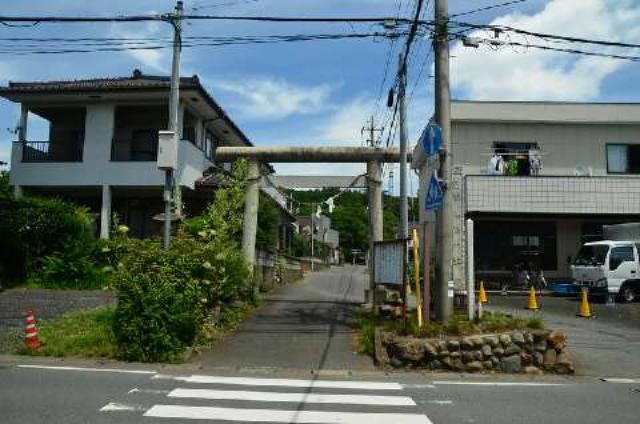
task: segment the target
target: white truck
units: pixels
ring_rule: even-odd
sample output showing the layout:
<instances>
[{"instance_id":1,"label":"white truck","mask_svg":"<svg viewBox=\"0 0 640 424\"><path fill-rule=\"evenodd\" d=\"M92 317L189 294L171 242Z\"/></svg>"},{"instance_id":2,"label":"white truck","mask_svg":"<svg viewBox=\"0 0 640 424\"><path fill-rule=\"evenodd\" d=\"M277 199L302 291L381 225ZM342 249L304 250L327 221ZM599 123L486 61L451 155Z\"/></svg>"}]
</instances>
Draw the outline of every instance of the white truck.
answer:
<instances>
[{"instance_id":1,"label":"white truck","mask_svg":"<svg viewBox=\"0 0 640 424\"><path fill-rule=\"evenodd\" d=\"M588 287L590 293L608 296L617 296L619 301L632 302L640 296L640 223L627 223L629 224L607 225L603 226L603 235L605 240L587 243L583 245L573 262L571 269L573 284L579 287Z\"/></svg>"}]
</instances>

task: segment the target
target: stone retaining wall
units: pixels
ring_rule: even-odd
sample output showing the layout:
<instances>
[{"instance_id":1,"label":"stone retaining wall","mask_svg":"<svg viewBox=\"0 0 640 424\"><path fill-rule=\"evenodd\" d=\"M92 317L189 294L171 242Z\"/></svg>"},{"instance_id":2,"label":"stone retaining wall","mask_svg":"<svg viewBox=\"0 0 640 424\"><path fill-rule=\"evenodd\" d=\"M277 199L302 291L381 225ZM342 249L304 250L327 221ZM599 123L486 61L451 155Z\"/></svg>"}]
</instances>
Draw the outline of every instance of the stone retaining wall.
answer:
<instances>
[{"instance_id":1,"label":"stone retaining wall","mask_svg":"<svg viewBox=\"0 0 640 424\"><path fill-rule=\"evenodd\" d=\"M545 330L533 330L513 331L465 337L455 337L431 339L402 336L377 328L375 334L375 359L379 365L387 367L470 372L493 371L508 373L521 373L540 374L544 372L563 374L572 374L574 370L573 361L567 350L566 336L559 331Z\"/></svg>"}]
</instances>

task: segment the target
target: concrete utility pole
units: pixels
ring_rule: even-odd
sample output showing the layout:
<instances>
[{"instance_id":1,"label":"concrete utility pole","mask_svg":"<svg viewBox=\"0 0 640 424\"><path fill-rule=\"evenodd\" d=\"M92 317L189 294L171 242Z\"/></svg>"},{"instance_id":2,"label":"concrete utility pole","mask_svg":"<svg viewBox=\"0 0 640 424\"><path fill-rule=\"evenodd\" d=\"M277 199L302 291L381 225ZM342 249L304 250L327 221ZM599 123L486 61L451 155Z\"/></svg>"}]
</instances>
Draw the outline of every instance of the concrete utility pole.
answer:
<instances>
[{"instance_id":1,"label":"concrete utility pole","mask_svg":"<svg viewBox=\"0 0 640 424\"><path fill-rule=\"evenodd\" d=\"M399 238L408 239L408 212L407 189L407 145L408 133L406 119L406 106L405 102L406 90L406 66L402 55L400 55L399 90L398 96L399 106L400 145L400 163L399 167L400 177L400 205Z\"/></svg>"},{"instance_id":2,"label":"concrete utility pole","mask_svg":"<svg viewBox=\"0 0 640 424\"><path fill-rule=\"evenodd\" d=\"M314 262L315 257L314 246L315 224L314 219L316 204L312 202L312 212L310 217L311 223L311 235L310 239L311 243L311 263L310 265L311 271L314 271Z\"/></svg>"},{"instance_id":3,"label":"concrete utility pole","mask_svg":"<svg viewBox=\"0 0 640 424\"><path fill-rule=\"evenodd\" d=\"M443 206L436 213L436 221L437 227L436 234L437 246L436 283L435 310L437 319L441 321L448 320L453 314L453 297L449 290L449 282L453 280L452 253L452 236L451 232L453 219L452 197L448 185L451 172L451 145L449 59L448 20L448 0L435 0L435 19L436 23L434 44L435 56L435 120L441 128L442 139L438 177L445 183L444 190Z\"/></svg>"},{"instance_id":4,"label":"concrete utility pole","mask_svg":"<svg viewBox=\"0 0 640 424\"><path fill-rule=\"evenodd\" d=\"M170 88L169 111L169 117L168 130L174 132L174 141L177 149L179 133L178 129L179 101L180 65L181 41L181 32L183 5L183 1L178 1L176 5L175 12L170 21L174 28L173 54L172 63L172 70ZM165 214L163 241L164 250L167 250L169 246L171 233L171 220L173 177L173 169L165 169L165 176L164 194L165 210Z\"/></svg>"}]
</instances>

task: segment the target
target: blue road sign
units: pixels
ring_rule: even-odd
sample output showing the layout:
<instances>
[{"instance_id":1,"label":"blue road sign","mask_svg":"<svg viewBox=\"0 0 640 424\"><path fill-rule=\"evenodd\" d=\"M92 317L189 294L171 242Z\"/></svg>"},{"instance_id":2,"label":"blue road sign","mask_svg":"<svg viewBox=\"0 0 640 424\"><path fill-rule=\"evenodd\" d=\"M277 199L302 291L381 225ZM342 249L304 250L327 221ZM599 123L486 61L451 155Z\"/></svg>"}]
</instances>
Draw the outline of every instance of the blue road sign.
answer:
<instances>
[{"instance_id":1,"label":"blue road sign","mask_svg":"<svg viewBox=\"0 0 640 424\"><path fill-rule=\"evenodd\" d=\"M425 208L428 210L432 209L436 209L442 206L443 200L443 193L438 179L435 170L430 179L427 193L425 201Z\"/></svg>"},{"instance_id":2,"label":"blue road sign","mask_svg":"<svg viewBox=\"0 0 640 424\"><path fill-rule=\"evenodd\" d=\"M440 150L442 138L441 128L437 124L429 123L423 131L422 136L423 149L427 156L431 156L437 154Z\"/></svg>"}]
</instances>

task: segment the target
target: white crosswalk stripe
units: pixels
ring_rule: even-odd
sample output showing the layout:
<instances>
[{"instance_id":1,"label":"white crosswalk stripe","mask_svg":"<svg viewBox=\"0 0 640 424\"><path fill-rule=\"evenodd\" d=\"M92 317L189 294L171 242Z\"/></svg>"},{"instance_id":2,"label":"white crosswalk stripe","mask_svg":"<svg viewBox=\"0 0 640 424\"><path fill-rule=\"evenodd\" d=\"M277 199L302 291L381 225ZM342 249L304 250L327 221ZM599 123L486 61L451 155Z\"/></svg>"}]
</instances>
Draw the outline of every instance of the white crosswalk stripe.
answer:
<instances>
[{"instance_id":1,"label":"white crosswalk stripe","mask_svg":"<svg viewBox=\"0 0 640 424\"><path fill-rule=\"evenodd\" d=\"M401 384L388 382L328 380L318 379L314 380L193 375L189 377L177 377L161 376L165 380L174 380L179 386L166 390L158 390L157 384L166 387L168 383L152 378L152 387L147 389L135 387L126 393L137 403L111 402L99 410L106 413L142 414L146 417L173 419L220 421L319 424L432 424L427 416L416 412L416 402L410 397L390 392L405 390ZM228 386L251 386L255 390L235 390Z\"/></svg>"},{"instance_id":2,"label":"white crosswalk stripe","mask_svg":"<svg viewBox=\"0 0 640 424\"><path fill-rule=\"evenodd\" d=\"M187 377L171 377L174 379L188 383L209 384L244 385L255 387L260 386L283 387L310 388L331 388L344 389L367 390L403 390L403 386L399 383L355 381L338 381L316 380L285 379L263 378L228 377L223 376L194 375ZM163 376L157 377L153 378L164 378Z\"/></svg>"},{"instance_id":3,"label":"white crosswalk stripe","mask_svg":"<svg viewBox=\"0 0 640 424\"><path fill-rule=\"evenodd\" d=\"M283 402L316 403L352 404L371 405L404 406L412 406L416 404L411 398L400 396L379 396L371 395L335 394L291 393L260 392L250 391L238 391L177 388L169 393L167 397L180 398L196 398L216 400L239 400L263 402Z\"/></svg>"},{"instance_id":4,"label":"white crosswalk stripe","mask_svg":"<svg viewBox=\"0 0 640 424\"><path fill-rule=\"evenodd\" d=\"M284 410L207 407L200 407L173 405L155 405L143 415L151 417L220 420L248 422L282 422L286 423L351 424L429 424L430 422L425 415L395 413L364 413Z\"/></svg>"}]
</instances>

